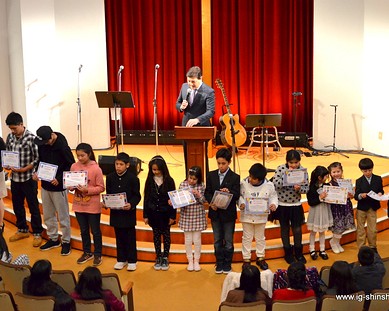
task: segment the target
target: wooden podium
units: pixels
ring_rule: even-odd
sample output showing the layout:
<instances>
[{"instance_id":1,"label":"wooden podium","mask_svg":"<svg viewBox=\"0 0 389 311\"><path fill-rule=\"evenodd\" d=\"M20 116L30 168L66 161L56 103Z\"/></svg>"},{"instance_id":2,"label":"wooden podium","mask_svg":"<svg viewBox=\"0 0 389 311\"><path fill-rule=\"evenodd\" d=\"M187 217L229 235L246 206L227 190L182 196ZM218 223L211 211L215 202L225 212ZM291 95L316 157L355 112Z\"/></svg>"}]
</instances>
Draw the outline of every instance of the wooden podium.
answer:
<instances>
[{"instance_id":1,"label":"wooden podium","mask_svg":"<svg viewBox=\"0 0 389 311\"><path fill-rule=\"evenodd\" d=\"M205 142L206 142L214 138L215 129L213 126L209 127L193 127L175 126L175 139L184 140L186 144L185 145L187 157L186 160L186 166L188 169L193 166L200 166L202 170L203 176L203 180L205 181L206 168L205 161L208 160L207 155L207 150Z\"/></svg>"}]
</instances>

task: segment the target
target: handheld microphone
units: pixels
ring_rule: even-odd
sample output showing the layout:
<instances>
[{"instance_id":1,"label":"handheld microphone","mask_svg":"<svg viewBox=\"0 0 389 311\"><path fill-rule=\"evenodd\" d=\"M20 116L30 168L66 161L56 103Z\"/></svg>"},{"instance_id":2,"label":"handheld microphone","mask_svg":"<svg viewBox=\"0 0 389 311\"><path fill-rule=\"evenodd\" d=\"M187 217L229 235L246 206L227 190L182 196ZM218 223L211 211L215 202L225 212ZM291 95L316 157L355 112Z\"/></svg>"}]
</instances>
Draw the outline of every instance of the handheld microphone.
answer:
<instances>
[{"instance_id":1,"label":"handheld microphone","mask_svg":"<svg viewBox=\"0 0 389 311\"><path fill-rule=\"evenodd\" d=\"M192 89L190 88L187 89L187 94L185 99L187 102L189 98L192 91Z\"/></svg>"},{"instance_id":2,"label":"handheld microphone","mask_svg":"<svg viewBox=\"0 0 389 311\"><path fill-rule=\"evenodd\" d=\"M293 92L292 95L295 96L301 96L302 94L302 92Z\"/></svg>"},{"instance_id":3,"label":"handheld microphone","mask_svg":"<svg viewBox=\"0 0 389 311\"><path fill-rule=\"evenodd\" d=\"M79 67L79 71L80 73L83 66L81 63Z\"/></svg>"},{"instance_id":4,"label":"handheld microphone","mask_svg":"<svg viewBox=\"0 0 389 311\"><path fill-rule=\"evenodd\" d=\"M124 67L122 64L119 68L118 73L119 74L123 71Z\"/></svg>"},{"instance_id":5,"label":"handheld microphone","mask_svg":"<svg viewBox=\"0 0 389 311\"><path fill-rule=\"evenodd\" d=\"M156 63L155 68L157 71L160 67L160 65L158 64L157 65Z\"/></svg>"}]
</instances>

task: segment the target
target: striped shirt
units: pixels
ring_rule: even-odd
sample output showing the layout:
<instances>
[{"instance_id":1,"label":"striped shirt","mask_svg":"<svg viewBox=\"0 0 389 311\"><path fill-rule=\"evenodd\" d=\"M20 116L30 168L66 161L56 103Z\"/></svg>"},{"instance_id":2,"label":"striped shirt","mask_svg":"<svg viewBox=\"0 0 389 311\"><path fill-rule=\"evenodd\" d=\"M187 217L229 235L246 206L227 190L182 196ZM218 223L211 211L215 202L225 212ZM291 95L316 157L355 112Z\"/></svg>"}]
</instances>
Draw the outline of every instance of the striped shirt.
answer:
<instances>
[{"instance_id":1,"label":"striped shirt","mask_svg":"<svg viewBox=\"0 0 389 311\"><path fill-rule=\"evenodd\" d=\"M35 136L29 131L26 128L23 134L19 139L14 134L10 133L7 138L6 145L6 149L9 151L19 152L20 158L20 168L33 164L34 168L37 166L38 160L38 148L34 141ZM12 172L11 179L15 182L23 182L27 181L32 178L33 173L35 169L32 169L25 172Z\"/></svg>"}]
</instances>

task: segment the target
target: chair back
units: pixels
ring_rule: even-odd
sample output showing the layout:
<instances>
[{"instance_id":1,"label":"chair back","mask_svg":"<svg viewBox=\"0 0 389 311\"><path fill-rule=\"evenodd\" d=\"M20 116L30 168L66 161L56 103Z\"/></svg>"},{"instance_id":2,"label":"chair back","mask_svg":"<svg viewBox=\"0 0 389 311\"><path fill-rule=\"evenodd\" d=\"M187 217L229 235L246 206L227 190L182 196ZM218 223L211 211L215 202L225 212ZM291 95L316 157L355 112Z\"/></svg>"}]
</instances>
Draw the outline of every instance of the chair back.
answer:
<instances>
[{"instance_id":1,"label":"chair back","mask_svg":"<svg viewBox=\"0 0 389 311\"><path fill-rule=\"evenodd\" d=\"M107 289L111 290L114 295L119 299L122 300L125 305L126 311L133 311L134 309L133 292L133 282L127 282L124 287L121 286L119 278L117 274L115 273L105 273L103 274L102 275L102 285L103 289Z\"/></svg>"},{"instance_id":2,"label":"chair back","mask_svg":"<svg viewBox=\"0 0 389 311\"><path fill-rule=\"evenodd\" d=\"M19 292L17 292L14 297L17 307L19 311L29 311L33 310L46 311L53 311L55 302L55 298L51 296L35 296L25 295Z\"/></svg>"},{"instance_id":3,"label":"chair back","mask_svg":"<svg viewBox=\"0 0 389 311\"><path fill-rule=\"evenodd\" d=\"M17 310L15 302L11 293L12 292L6 291L0 291L0 302L1 310L4 311L15 311Z\"/></svg>"},{"instance_id":4,"label":"chair back","mask_svg":"<svg viewBox=\"0 0 389 311\"><path fill-rule=\"evenodd\" d=\"M12 293L22 292L22 287L24 278L29 276L31 267L27 265L16 265L3 262L0 259L0 276L3 278L4 288Z\"/></svg>"},{"instance_id":5,"label":"chair back","mask_svg":"<svg viewBox=\"0 0 389 311\"><path fill-rule=\"evenodd\" d=\"M320 271L320 276L321 280L326 284L327 287L329 284L329 274L331 266L323 266Z\"/></svg>"},{"instance_id":6,"label":"chair back","mask_svg":"<svg viewBox=\"0 0 389 311\"><path fill-rule=\"evenodd\" d=\"M71 270L52 270L51 279L59 285L69 294L70 294L74 291L76 284L76 279L73 271Z\"/></svg>"},{"instance_id":7,"label":"chair back","mask_svg":"<svg viewBox=\"0 0 389 311\"><path fill-rule=\"evenodd\" d=\"M344 300L336 299L336 295L324 295L322 299L322 302L321 311L330 311L334 310L341 311L363 311L364 305L364 293L365 292L361 291L353 294L356 298L360 298L359 299L355 299L349 300L351 299Z\"/></svg>"},{"instance_id":8,"label":"chair back","mask_svg":"<svg viewBox=\"0 0 389 311\"><path fill-rule=\"evenodd\" d=\"M372 299L370 302L369 311L381 311L385 310L385 311L389 310L389 298L388 300L389 294L389 289L384 289L386 290L373 290L371 293L375 299Z\"/></svg>"},{"instance_id":9,"label":"chair back","mask_svg":"<svg viewBox=\"0 0 389 311\"><path fill-rule=\"evenodd\" d=\"M266 311L266 305L264 301L260 301L248 303L237 303L227 302L225 301L221 303L219 307L219 311Z\"/></svg>"},{"instance_id":10,"label":"chair back","mask_svg":"<svg viewBox=\"0 0 389 311\"><path fill-rule=\"evenodd\" d=\"M382 285L383 289L389 289L389 257L385 257L387 258L383 258L382 260L386 270L386 272L384 276Z\"/></svg>"},{"instance_id":11,"label":"chair back","mask_svg":"<svg viewBox=\"0 0 389 311\"><path fill-rule=\"evenodd\" d=\"M106 306L104 300L100 299L95 299L97 300L75 300L76 306L76 310L79 311L104 311L106 310Z\"/></svg>"},{"instance_id":12,"label":"chair back","mask_svg":"<svg viewBox=\"0 0 389 311\"><path fill-rule=\"evenodd\" d=\"M307 298L299 300L274 300L272 306L272 311L286 311L284 310L293 311L315 311L316 309L317 302L315 297L309 297L311 298Z\"/></svg>"}]
</instances>

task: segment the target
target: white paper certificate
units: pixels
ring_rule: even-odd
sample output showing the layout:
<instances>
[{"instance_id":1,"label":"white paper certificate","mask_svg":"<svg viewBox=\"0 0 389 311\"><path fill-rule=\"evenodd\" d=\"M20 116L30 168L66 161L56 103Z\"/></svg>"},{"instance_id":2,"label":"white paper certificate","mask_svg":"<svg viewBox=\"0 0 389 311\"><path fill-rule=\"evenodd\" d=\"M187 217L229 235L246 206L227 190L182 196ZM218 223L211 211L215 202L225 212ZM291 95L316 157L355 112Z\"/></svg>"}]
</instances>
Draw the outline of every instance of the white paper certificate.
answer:
<instances>
[{"instance_id":1,"label":"white paper certificate","mask_svg":"<svg viewBox=\"0 0 389 311\"><path fill-rule=\"evenodd\" d=\"M232 199L233 195L233 194L226 192L219 191L215 191L215 192L212 199L210 204L214 204L217 208L222 209L227 209Z\"/></svg>"},{"instance_id":2,"label":"white paper certificate","mask_svg":"<svg viewBox=\"0 0 389 311\"><path fill-rule=\"evenodd\" d=\"M50 182L54 180L59 166L43 162L40 162L38 167L37 174L39 179L42 180Z\"/></svg>"},{"instance_id":3,"label":"white paper certificate","mask_svg":"<svg viewBox=\"0 0 389 311\"><path fill-rule=\"evenodd\" d=\"M19 152L15 151L10 151L2 150L1 153L2 166L5 167L21 168L20 167L20 156Z\"/></svg>"},{"instance_id":4,"label":"white paper certificate","mask_svg":"<svg viewBox=\"0 0 389 311\"><path fill-rule=\"evenodd\" d=\"M380 201L384 201L389 200L389 195L385 195L385 194L380 196L376 193L374 191L370 191L367 195L375 200Z\"/></svg>"},{"instance_id":5,"label":"white paper certificate","mask_svg":"<svg viewBox=\"0 0 389 311\"><path fill-rule=\"evenodd\" d=\"M178 208L190 205L196 203L196 200L194 196L187 187L182 189L180 189L168 192L169 197L172 202L173 208L177 209Z\"/></svg>"},{"instance_id":6,"label":"white paper certificate","mask_svg":"<svg viewBox=\"0 0 389 311\"><path fill-rule=\"evenodd\" d=\"M102 194L102 198L105 206L111 209L122 209L127 202L127 200L126 193L118 193L116 194Z\"/></svg>"},{"instance_id":7,"label":"white paper certificate","mask_svg":"<svg viewBox=\"0 0 389 311\"><path fill-rule=\"evenodd\" d=\"M352 181L351 179L338 179L336 180L337 182L340 187L346 187L348 190L348 192L354 194L354 191Z\"/></svg>"},{"instance_id":8,"label":"white paper certificate","mask_svg":"<svg viewBox=\"0 0 389 311\"><path fill-rule=\"evenodd\" d=\"M65 188L72 187L76 187L80 185L82 186L86 186L88 181L88 175L87 171L64 171L63 174L63 184Z\"/></svg>"},{"instance_id":9,"label":"white paper certificate","mask_svg":"<svg viewBox=\"0 0 389 311\"><path fill-rule=\"evenodd\" d=\"M268 201L267 199L259 198L246 198L245 203L245 213L250 214L268 214L269 212Z\"/></svg>"},{"instance_id":10,"label":"white paper certificate","mask_svg":"<svg viewBox=\"0 0 389 311\"><path fill-rule=\"evenodd\" d=\"M304 169L299 169L287 170L284 175L283 178L283 186L290 186L297 185L306 184L308 179L307 169L303 168Z\"/></svg>"},{"instance_id":11,"label":"white paper certificate","mask_svg":"<svg viewBox=\"0 0 389 311\"><path fill-rule=\"evenodd\" d=\"M327 192L327 196L324 198L324 202L332 204L346 204L347 200L348 193L348 189L346 187L342 187L330 186L324 185L323 188L323 192Z\"/></svg>"}]
</instances>

